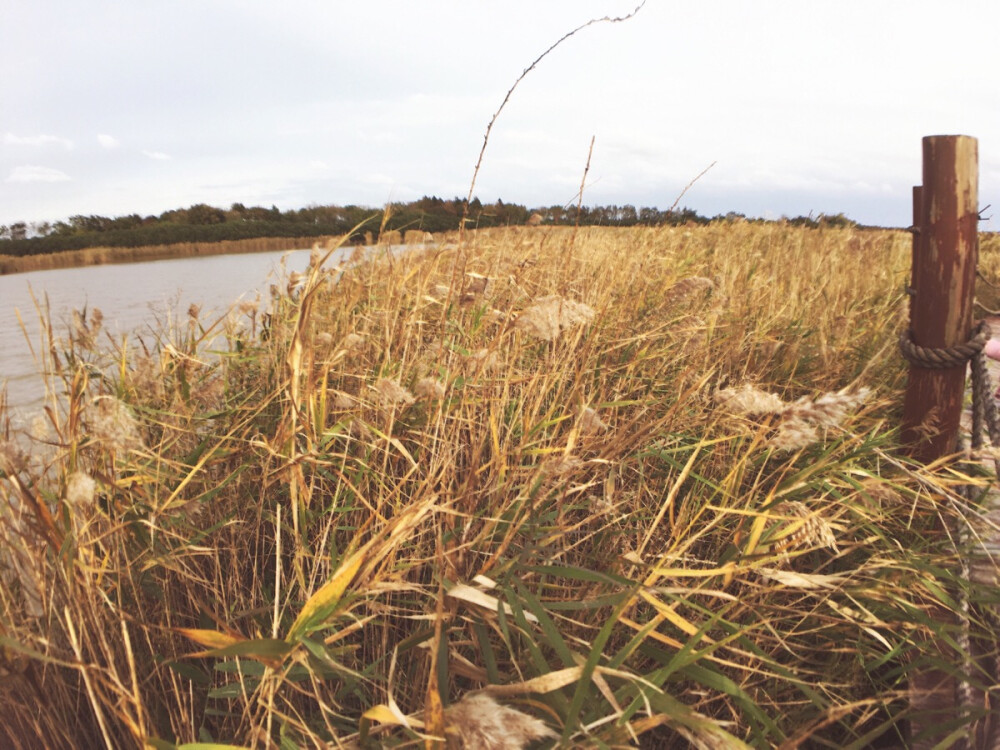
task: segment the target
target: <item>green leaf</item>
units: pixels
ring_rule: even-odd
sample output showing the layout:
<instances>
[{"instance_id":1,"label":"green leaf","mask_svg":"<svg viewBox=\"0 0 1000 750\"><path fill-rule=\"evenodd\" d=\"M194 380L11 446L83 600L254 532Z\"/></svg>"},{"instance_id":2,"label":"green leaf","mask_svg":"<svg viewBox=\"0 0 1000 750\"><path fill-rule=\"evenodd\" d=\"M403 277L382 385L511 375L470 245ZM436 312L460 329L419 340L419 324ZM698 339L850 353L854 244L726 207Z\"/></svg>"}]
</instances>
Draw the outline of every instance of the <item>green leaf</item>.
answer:
<instances>
[{"instance_id":1,"label":"green leaf","mask_svg":"<svg viewBox=\"0 0 1000 750\"><path fill-rule=\"evenodd\" d=\"M566 667L577 666L572 653L561 636L554 622L540 601L533 596L523 584L515 579L518 593L529 611L535 615L546 639L546 645L554 650Z\"/></svg>"},{"instance_id":2,"label":"green leaf","mask_svg":"<svg viewBox=\"0 0 1000 750\"><path fill-rule=\"evenodd\" d=\"M264 638L266 639L252 639L238 642L222 647L208 650L197 655L199 656L210 657L245 657L255 659L269 666L274 666L284 660L292 650L293 646L285 641L278 639Z\"/></svg>"},{"instance_id":3,"label":"green leaf","mask_svg":"<svg viewBox=\"0 0 1000 750\"><path fill-rule=\"evenodd\" d=\"M211 681L209 677L205 672L194 665L186 663L173 661L167 661L165 665L186 679L200 685L208 685Z\"/></svg>"}]
</instances>

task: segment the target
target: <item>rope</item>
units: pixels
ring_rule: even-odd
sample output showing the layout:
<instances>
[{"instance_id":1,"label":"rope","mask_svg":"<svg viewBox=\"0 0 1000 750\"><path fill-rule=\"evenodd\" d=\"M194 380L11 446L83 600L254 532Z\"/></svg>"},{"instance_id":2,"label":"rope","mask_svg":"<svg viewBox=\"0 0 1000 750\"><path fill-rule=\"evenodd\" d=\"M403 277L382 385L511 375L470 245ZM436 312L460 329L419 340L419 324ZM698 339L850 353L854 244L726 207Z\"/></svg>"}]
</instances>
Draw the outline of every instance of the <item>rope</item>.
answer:
<instances>
[{"instance_id":1,"label":"rope","mask_svg":"<svg viewBox=\"0 0 1000 750\"><path fill-rule=\"evenodd\" d=\"M977 355L981 354L991 335L991 329L984 319L979 322L974 330L973 335L967 342L949 348L936 348L919 346L912 341L912 333L907 331L900 335L899 345L902 356L915 366L930 369L945 369L953 367L963 366Z\"/></svg>"},{"instance_id":2,"label":"rope","mask_svg":"<svg viewBox=\"0 0 1000 750\"><path fill-rule=\"evenodd\" d=\"M986 355L980 350L971 358L970 365L971 374L973 427L971 436L971 445L973 452L983 447L985 433L994 448L1000 448L1000 419L993 393L993 386L986 362ZM973 667L970 639L970 608L969 597L963 593L960 600L960 639L966 662L965 667L967 675L971 676ZM983 739L987 748L1000 748L1000 723L996 716L987 716ZM973 691L969 677L959 683L959 702L965 709L972 710L980 703ZM991 554L995 549L996 534L985 530L987 538L979 541L988 543L988 548L978 550L973 554L986 557L986 562L994 562ZM970 561L965 554L960 554L962 580L971 583L972 574L969 567L978 567L974 558ZM969 529L967 522L960 530L961 549L972 552ZM993 459L996 479L1000 479L1000 458ZM999 676L1000 665L994 658L994 680ZM976 329L990 330L983 320ZM975 733L969 738L975 741Z\"/></svg>"}]
</instances>

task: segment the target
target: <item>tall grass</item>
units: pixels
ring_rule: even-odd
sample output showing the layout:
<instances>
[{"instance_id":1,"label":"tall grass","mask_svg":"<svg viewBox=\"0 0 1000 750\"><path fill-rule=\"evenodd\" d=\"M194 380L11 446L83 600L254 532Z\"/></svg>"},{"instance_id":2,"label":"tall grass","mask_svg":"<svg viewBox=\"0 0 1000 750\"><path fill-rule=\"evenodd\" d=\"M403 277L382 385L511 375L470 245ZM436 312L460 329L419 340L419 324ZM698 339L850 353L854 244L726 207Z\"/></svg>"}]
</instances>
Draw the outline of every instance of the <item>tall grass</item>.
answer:
<instances>
[{"instance_id":1,"label":"tall grass","mask_svg":"<svg viewBox=\"0 0 1000 750\"><path fill-rule=\"evenodd\" d=\"M0 589L1 745L12 747L168 747L201 741L252 747L415 746L439 737L453 747L591 746L596 747L856 747L901 742L909 670L931 666L957 672L965 662L939 652L936 641L957 636L939 612L956 610L955 545L936 529L957 527L963 505L956 486L975 479L950 466L917 468L896 456L896 417L906 370L893 345L906 311L908 235L736 223L686 229L482 230L433 249L327 269L318 250L309 274L275 287L265 319L237 310L214 322L197 317L141 346L51 332L49 404L31 426L4 423L0 454L4 552ZM972 638L990 635L994 622L983 613L971 620ZM988 690L992 678L976 671L970 681Z\"/></svg>"}]
</instances>

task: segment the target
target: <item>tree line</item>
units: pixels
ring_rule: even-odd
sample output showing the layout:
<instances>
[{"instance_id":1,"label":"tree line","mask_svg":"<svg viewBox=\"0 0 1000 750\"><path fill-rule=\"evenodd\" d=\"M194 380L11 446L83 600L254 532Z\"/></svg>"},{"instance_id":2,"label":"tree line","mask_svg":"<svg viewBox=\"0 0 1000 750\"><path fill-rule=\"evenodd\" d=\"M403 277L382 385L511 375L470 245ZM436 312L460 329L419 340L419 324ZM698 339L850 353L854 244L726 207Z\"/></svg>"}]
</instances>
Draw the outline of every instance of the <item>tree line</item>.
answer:
<instances>
[{"instance_id":1,"label":"tree line","mask_svg":"<svg viewBox=\"0 0 1000 750\"><path fill-rule=\"evenodd\" d=\"M201 203L144 217L137 214L115 217L75 215L64 221L29 224L22 222L0 227L0 254L21 256L97 247L127 247L277 237L313 237L348 234L351 242L364 242L366 232L419 230L436 233L458 229L464 214L467 226L476 228L530 224L553 225L597 225L621 227L702 224L715 220L746 220L744 216L735 212L708 218L689 208L664 211L656 208L627 205L529 207L500 200L487 205L474 197L466 211L464 198L442 199L432 195L410 202L395 202L381 208L347 205L312 206L288 211L233 203L228 210ZM835 216L801 217L790 220L791 224L848 226L854 224L841 214Z\"/></svg>"}]
</instances>

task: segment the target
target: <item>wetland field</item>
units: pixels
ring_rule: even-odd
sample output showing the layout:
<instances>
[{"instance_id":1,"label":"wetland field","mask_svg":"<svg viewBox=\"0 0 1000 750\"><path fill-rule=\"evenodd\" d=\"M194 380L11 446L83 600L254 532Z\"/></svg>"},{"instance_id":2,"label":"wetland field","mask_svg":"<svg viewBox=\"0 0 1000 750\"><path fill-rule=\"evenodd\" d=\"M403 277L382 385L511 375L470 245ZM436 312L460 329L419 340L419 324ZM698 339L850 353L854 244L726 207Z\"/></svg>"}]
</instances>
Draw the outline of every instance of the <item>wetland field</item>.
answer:
<instances>
[{"instance_id":1,"label":"wetland field","mask_svg":"<svg viewBox=\"0 0 1000 750\"><path fill-rule=\"evenodd\" d=\"M438 738L449 747L891 747L903 745L913 670L960 672L957 590L972 604L963 637L996 643L995 587L971 585L960 577L954 530L974 511L958 488L989 478L951 465L916 466L898 448L906 365L895 344L906 323L911 237L903 231L797 227L779 223L715 222L704 226L651 228L512 227L450 235L435 246L348 262L332 245L315 248L306 272L277 280L261 302L210 315L193 306L174 326L146 330L140 346L102 335L102 322L83 310L66 325L42 321L43 404L16 419L0 403L0 694L2 747L359 747L417 747ZM982 244L983 304L1000 270L1000 247L988 237ZM973 668L966 681L989 692L994 678Z\"/></svg>"}]
</instances>

